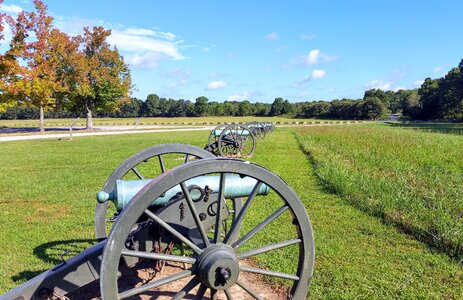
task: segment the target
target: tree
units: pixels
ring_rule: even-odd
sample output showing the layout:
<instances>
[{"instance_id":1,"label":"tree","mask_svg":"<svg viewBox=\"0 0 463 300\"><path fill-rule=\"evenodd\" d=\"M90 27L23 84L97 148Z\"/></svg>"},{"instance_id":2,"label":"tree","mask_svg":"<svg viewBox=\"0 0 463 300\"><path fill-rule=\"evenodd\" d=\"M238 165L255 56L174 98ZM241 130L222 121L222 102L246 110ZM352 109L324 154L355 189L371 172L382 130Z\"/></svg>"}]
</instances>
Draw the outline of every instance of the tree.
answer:
<instances>
[{"instance_id":1,"label":"tree","mask_svg":"<svg viewBox=\"0 0 463 300\"><path fill-rule=\"evenodd\" d=\"M418 91L420 97L421 113L422 118L427 119L433 119L442 118L441 105L440 100L441 98L439 94L439 89L440 79L436 79L426 78L421 86Z\"/></svg>"},{"instance_id":2,"label":"tree","mask_svg":"<svg viewBox=\"0 0 463 300\"><path fill-rule=\"evenodd\" d=\"M93 130L93 125L92 114L95 112L103 112L112 110L122 101L127 97L131 88L131 79L130 72L122 57L116 48L112 50L106 38L111 34L111 30L105 30L103 27L99 26L90 31L86 26L84 29L84 35L79 37L82 47L80 54L74 61L73 67L76 71L74 75L75 84L71 90L70 105L72 109L78 111L86 113L87 121L86 126L88 130Z\"/></svg>"},{"instance_id":3,"label":"tree","mask_svg":"<svg viewBox=\"0 0 463 300\"><path fill-rule=\"evenodd\" d=\"M247 116L252 114L252 108L250 103L248 100L244 100L240 102L238 106L238 115L241 116Z\"/></svg>"},{"instance_id":4,"label":"tree","mask_svg":"<svg viewBox=\"0 0 463 300\"><path fill-rule=\"evenodd\" d=\"M208 98L204 96L199 96L201 97L196 98L194 106L194 110L196 115L200 117L202 116L206 116L208 113Z\"/></svg>"},{"instance_id":5,"label":"tree","mask_svg":"<svg viewBox=\"0 0 463 300\"><path fill-rule=\"evenodd\" d=\"M281 114L288 115L288 114L292 114L294 111L293 105L286 99L285 99L282 104L282 109Z\"/></svg>"},{"instance_id":6,"label":"tree","mask_svg":"<svg viewBox=\"0 0 463 300\"><path fill-rule=\"evenodd\" d=\"M282 98L278 97L279 98L275 98L275 99L271 106L270 113L271 116L277 116L282 114L284 109L284 101Z\"/></svg>"},{"instance_id":7,"label":"tree","mask_svg":"<svg viewBox=\"0 0 463 300\"><path fill-rule=\"evenodd\" d=\"M162 112L160 108L160 99L158 95L154 94L149 94L146 99L144 104L143 113L144 116L153 117L157 117L161 116Z\"/></svg>"},{"instance_id":8,"label":"tree","mask_svg":"<svg viewBox=\"0 0 463 300\"><path fill-rule=\"evenodd\" d=\"M237 116L238 114L238 105L236 105L236 102L232 101L226 101L223 103L223 107L224 115L227 116Z\"/></svg>"},{"instance_id":9,"label":"tree","mask_svg":"<svg viewBox=\"0 0 463 300\"><path fill-rule=\"evenodd\" d=\"M53 30L58 31L52 27L53 18L47 15L46 11L47 7L41 0L34 0L35 11L31 12L21 11L18 15L16 21L9 17L7 20L12 29L13 37L10 44L10 48L2 59L2 76L3 80L2 89L5 93L5 97L39 108L40 128L40 132L44 133L44 111L54 107L56 100L56 94L65 88L59 84L57 78L53 50L51 35Z\"/></svg>"},{"instance_id":10,"label":"tree","mask_svg":"<svg viewBox=\"0 0 463 300\"><path fill-rule=\"evenodd\" d=\"M391 112L396 113L397 113L400 107L398 99L395 97L395 93L392 91L384 91L380 89L372 89L365 91L364 98L363 97L364 101L366 98L373 97L377 97Z\"/></svg>"},{"instance_id":11,"label":"tree","mask_svg":"<svg viewBox=\"0 0 463 300\"><path fill-rule=\"evenodd\" d=\"M320 118L325 117L328 112L330 108L330 103L324 101L321 101L317 102L307 103L302 109L302 116L308 118Z\"/></svg>"},{"instance_id":12,"label":"tree","mask_svg":"<svg viewBox=\"0 0 463 300\"><path fill-rule=\"evenodd\" d=\"M268 116L270 112L271 105L267 103L263 103L257 102L252 105L254 106L253 110L256 116Z\"/></svg>"},{"instance_id":13,"label":"tree","mask_svg":"<svg viewBox=\"0 0 463 300\"><path fill-rule=\"evenodd\" d=\"M125 101L121 103L117 113L116 114L117 117L127 118L134 117L138 117L140 113L141 106L143 102L140 100L136 98L132 98L127 101Z\"/></svg>"},{"instance_id":14,"label":"tree","mask_svg":"<svg viewBox=\"0 0 463 300\"><path fill-rule=\"evenodd\" d=\"M380 118L387 114L388 110L385 104L377 97L367 97L366 99L362 100L361 106L362 114L363 118L373 120L375 120Z\"/></svg>"},{"instance_id":15,"label":"tree","mask_svg":"<svg viewBox=\"0 0 463 300\"><path fill-rule=\"evenodd\" d=\"M23 53L25 45L25 41L28 36L28 30L26 26L26 18L25 13L18 14L17 21L4 13L0 13L0 41L4 39L4 35L5 23L11 27L12 38L9 44L9 48L6 53L0 56L0 112L5 112L7 108L16 106L20 99L20 91L17 84L21 80L24 69L19 63L19 59ZM0 6L3 2L0 0Z\"/></svg>"},{"instance_id":16,"label":"tree","mask_svg":"<svg viewBox=\"0 0 463 300\"><path fill-rule=\"evenodd\" d=\"M440 109L442 114L442 118L450 120L463 120L463 59L457 67L452 68L440 82L439 88L440 102L441 106Z\"/></svg>"},{"instance_id":17,"label":"tree","mask_svg":"<svg viewBox=\"0 0 463 300\"><path fill-rule=\"evenodd\" d=\"M28 102L34 106L39 107L40 119L40 132L44 132L44 111L54 107L56 99L56 94L60 92L64 87L58 84L57 78L55 61L52 60L54 56L52 52L53 47L51 44L52 40L51 37L53 26L52 27L53 18L45 13L47 8L42 1L34 0L35 7L37 12L26 13L29 20L29 24L36 39L26 44L26 51L22 59L27 63L26 74L23 78L24 85L23 88Z\"/></svg>"}]
</instances>

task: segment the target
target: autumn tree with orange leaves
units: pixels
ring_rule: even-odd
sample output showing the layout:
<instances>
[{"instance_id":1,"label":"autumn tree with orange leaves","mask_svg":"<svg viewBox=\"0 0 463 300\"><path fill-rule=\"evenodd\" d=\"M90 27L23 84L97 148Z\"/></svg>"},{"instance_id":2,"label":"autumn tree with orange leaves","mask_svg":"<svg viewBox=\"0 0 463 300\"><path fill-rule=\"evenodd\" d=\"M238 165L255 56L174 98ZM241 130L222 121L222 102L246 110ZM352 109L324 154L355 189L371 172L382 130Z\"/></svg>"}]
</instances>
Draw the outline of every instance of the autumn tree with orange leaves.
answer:
<instances>
[{"instance_id":1,"label":"autumn tree with orange leaves","mask_svg":"<svg viewBox=\"0 0 463 300\"><path fill-rule=\"evenodd\" d=\"M23 104L38 107L40 114L40 131L44 133L44 111L51 109L58 105L87 115L87 129L93 130L92 113L112 110L122 101L128 97L131 87L131 81L130 72L116 48L112 50L106 39L112 32L101 27L94 27L92 31L85 27L83 36L70 37L53 26L53 18L46 13L47 7L41 0L34 0L35 12L20 11L15 19L5 14L0 14L0 42L4 37L5 23L11 30L12 36L9 49L0 58L0 112L9 106Z\"/></svg>"},{"instance_id":2,"label":"autumn tree with orange leaves","mask_svg":"<svg viewBox=\"0 0 463 300\"><path fill-rule=\"evenodd\" d=\"M121 102L128 100L129 93L131 88L131 80L130 71L117 49L111 49L110 45L107 41L107 37L111 34L111 30L105 30L103 27L99 26L92 29L84 28L84 35L78 38L81 44L81 49L72 61L73 64L74 76L72 80L68 107L74 111L86 114L87 120L87 130L93 130L93 124L92 117L95 112L102 112L114 110Z\"/></svg>"}]
</instances>

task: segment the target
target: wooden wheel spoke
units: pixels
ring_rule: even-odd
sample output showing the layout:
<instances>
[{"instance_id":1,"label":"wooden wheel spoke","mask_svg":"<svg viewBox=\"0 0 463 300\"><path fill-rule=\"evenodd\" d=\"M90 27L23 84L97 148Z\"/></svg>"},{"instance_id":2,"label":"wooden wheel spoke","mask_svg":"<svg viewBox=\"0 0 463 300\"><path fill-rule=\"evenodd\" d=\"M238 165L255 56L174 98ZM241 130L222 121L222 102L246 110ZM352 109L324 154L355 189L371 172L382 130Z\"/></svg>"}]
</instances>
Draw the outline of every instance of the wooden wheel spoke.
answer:
<instances>
[{"instance_id":1,"label":"wooden wheel spoke","mask_svg":"<svg viewBox=\"0 0 463 300\"><path fill-rule=\"evenodd\" d=\"M221 221L222 211L222 207L224 202L224 198L225 180L226 174L224 173L220 173L220 180L218 193L217 210L215 225L214 238L214 243L218 243L220 240L220 235L222 222Z\"/></svg>"},{"instance_id":2,"label":"wooden wheel spoke","mask_svg":"<svg viewBox=\"0 0 463 300\"><path fill-rule=\"evenodd\" d=\"M132 170L138 178L143 180L144 179L146 178L134 167L130 170Z\"/></svg>"},{"instance_id":3,"label":"wooden wheel spoke","mask_svg":"<svg viewBox=\"0 0 463 300\"><path fill-rule=\"evenodd\" d=\"M285 205L279 209L271 215L268 217L262 222L255 227L244 236L232 245L232 247L237 248L244 244L246 242L253 237L259 232L266 226L278 217L289 208Z\"/></svg>"},{"instance_id":4,"label":"wooden wheel spoke","mask_svg":"<svg viewBox=\"0 0 463 300\"><path fill-rule=\"evenodd\" d=\"M184 196L191 212L196 225L201 235L204 244L207 248L210 244L209 239L206 232L201 220L200 219L193 201L191 197L190 193L187 188L185 182L182 182L180 185Z\"/></svg>"},{"instance_id":5,"label":"wooden wheel spoke","mask_svg":"<svg viewBox=\"0 0 463 300\"><path fill-rule=\"evenodd\" d=\"M177 294L176 293L172 299L173 300L178 300L182 299L195 287L200 283L199 279L197 277L193 277Z\"/></svg>"},{"instance_id":6,"label":"wooden wheel spoke","mask_svg":"<svg viewBox=\"0 0 463 300\"><path fill-rule=\"evenodd\" d=\"M166 170L163 159L161 153L158 157L161 170L162 173L165 173Z\"/></svg>"},{"instance_id":7,"label":"wooden wheel spoke","mask_svg":"<svg viewBox=\"0 0 463 300\"><path fill-rule=\"evenodd\" d=\"M248 197L243 207L240 211L238 215L232 224L230 230L226 236L224 240L224 243L228 244L230 237L234 235L237 230L240 230L241 224L250 206L262 184L262 182L258 181L251 192L251 193Z\"/></svg>"},{"instance_id":8,"label":"wooden wheel spoke","mask_svg":"<svg viewBox=\"0 0 463 300\"><path fill-rule=\"evenodd\" d=\"M191 248L195 253L200 254L203 252L203 251L186 237L179 232L160 218L156 215L147 209L144 212L147 216L157 223L176 237L181 241Z\"/></svg>"},{"instance_id":9,"label":"wooden wheel spoke","mask_svg":"<svg viewBox=\"0 0 463 300\"><path fill-rule=\"evenodd\" d=\"M289 246L295 244L299 243L302 241L299 239L291 239L293 240L289 240L269 245L259 248L240 253L238 256L239 259L244 259L253 256L271 251Z\"/></svg>"},{"instance_id":10,"label":"wooden wheel spoke","mask_svg":"<svg viewBox=\"0 0 463 300\"><path fill-rule=\"evenodd\" d=\"M237 279L236 284L239 286L249 294L253 297L258 300L264 300L264 298L260 296L257 292L252 289L247 285L241 281Z\"/></svg>"},{"instance_id":11,"label":"wooden wheel spoke","mask_svg":"<svg viewBox=\"0 0 463 300\"><path fill-rule=\"evenodd\" d=\"M128 250L126 249L127 250L122 250L121 254L127 256L157 260L163 260L168 261L185 263L192 264L192 265L196 263L196 259L194 258L182 256L173 255L158 253L139 251Z\"/></svg>"},{"instance_id":12,"label":"wooden wheel spoke","mask_svg":"<svg viewBox=\"0 0 463 300\"><path fill-rule=\"evenodd\" d=\"M282 278L285 279L295 280L299 280L299 277L295 275L278 272L270 270L266 270L247 266L240 266L240 271L247 272L255 273L257 274L269 276Z\"/></svg>"}]
</instances>

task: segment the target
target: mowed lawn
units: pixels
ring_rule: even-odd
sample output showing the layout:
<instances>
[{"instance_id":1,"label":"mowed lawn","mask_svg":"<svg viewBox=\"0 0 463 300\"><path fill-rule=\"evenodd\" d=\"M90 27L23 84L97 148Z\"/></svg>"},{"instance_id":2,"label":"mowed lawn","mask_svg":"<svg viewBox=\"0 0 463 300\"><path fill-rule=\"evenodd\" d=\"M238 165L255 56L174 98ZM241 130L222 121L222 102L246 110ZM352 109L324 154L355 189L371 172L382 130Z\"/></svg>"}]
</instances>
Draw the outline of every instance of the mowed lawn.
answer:
<instances>
[{"instance_id":1,"label":"mowed lawn","mask_svg":"<svg viewBox=\"0 0 463 300\"><path fill-rule=\"evenodd\" d=\"M94 232L93 225L95 195L113 169L121 162L132 154L156 144L169 143L187 143L203 147L207 141L208 131L199 132L155 133L116 136L80 137L71 142L63 140L44 140L0 143L0 294L59 262L59 254L66 250L77 251L93 243ZM437 252L377 218L351 206L348 201L328 192L314 172L311 161L301 148L295 129L279 129L258 143L256 153L252 160L278 174L292 186L306 206L314 228L316 243L316 266L309 299L349 299L432 298L459 299L463 297L463 266L441 252ZM261 261L265 264L272 268L273 261Z\"/></svg>"}]
</instances>

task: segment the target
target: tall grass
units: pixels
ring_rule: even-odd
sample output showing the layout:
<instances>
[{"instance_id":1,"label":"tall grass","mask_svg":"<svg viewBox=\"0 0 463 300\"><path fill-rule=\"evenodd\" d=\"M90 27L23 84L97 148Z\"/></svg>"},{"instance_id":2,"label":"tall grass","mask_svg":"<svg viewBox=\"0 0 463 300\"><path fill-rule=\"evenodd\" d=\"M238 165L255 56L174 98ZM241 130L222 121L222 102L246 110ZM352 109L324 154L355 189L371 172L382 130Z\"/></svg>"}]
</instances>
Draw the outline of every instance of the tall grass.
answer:
<instances>
[{"instance_id":1,"label":"tall grass","mask_svg":"<svg viewBox=\"0 0 463 300\"><path fill-rule=\"evenodd\" d=\"M354 205L395 224L405 231L453 256L463 258L463 136L404 130L377 125L336 128L322 127L300 129L300 141L303 148L312 157L317 175L330 189L348 200Z\"/></svg>"}]
</instances>

